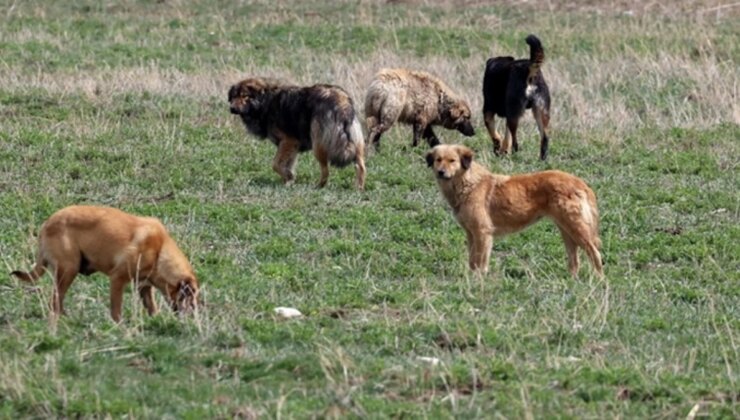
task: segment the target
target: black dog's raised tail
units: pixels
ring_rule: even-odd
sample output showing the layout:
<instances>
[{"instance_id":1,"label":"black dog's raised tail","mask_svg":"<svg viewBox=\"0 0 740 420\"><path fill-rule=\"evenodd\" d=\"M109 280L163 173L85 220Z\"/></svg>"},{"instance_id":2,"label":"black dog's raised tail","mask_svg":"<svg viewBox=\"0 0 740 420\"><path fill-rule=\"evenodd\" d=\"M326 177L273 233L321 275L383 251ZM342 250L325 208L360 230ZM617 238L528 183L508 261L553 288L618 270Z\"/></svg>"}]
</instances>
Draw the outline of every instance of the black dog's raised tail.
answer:
<instances>
[{"instance_id":1,"label":"black dog's raised tail","mask_svg":"<svg viewBox=\"0 0 740 420\"><path fill-rule=\"evenodd\" d=\"M540 40L534 35L530 34L525 40L530 47L530 70L529 75L530 79L536 75L540 70L545 58L544 51Z\"/></svg>"}]
</instances>

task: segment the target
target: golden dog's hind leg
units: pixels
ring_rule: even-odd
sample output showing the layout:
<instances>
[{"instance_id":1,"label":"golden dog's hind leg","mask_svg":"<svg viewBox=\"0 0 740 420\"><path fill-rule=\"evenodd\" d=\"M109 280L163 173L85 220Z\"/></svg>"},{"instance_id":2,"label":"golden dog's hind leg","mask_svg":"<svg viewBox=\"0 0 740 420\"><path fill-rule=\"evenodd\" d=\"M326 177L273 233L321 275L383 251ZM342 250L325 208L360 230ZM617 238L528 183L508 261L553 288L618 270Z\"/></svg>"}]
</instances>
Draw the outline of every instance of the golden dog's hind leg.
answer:
<instances>
[{"instance_id":1,"label":"golden dog's hind leg","mask_svg":"<svg viewBox=\"0 0 740 420\"><path fill-rule=\"evenodd\" d=\"M597 245L599 241L597 236L592 231L591 227L582 221L578 221L562 226L578 246L584 249L591 262L595 271L601 276L603 276L603 267L600 253Z\"/></svg>"}]
</instances>

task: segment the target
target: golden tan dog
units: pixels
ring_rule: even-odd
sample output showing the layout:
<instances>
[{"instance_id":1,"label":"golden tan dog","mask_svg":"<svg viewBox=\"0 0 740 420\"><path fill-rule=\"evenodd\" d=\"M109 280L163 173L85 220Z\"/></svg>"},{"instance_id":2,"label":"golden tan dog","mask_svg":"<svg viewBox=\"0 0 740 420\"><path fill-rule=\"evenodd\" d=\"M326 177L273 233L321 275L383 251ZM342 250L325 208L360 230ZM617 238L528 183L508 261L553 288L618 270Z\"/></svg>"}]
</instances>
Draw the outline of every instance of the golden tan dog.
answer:
<instances>
[{"instance_id":1,"label":"golden tan dog","mask_svg":"<svg viewBox=\"0 0 740 420\"><path fill-rule=\"evenodd\" d=\"M555 170L510 176L493 174L473 160L474 154L472 150L462 145L438 145L426 154L427 164L434 170L440 190L452 208L456 219L466 232L470 269L487 273L493 238L519 231L545 217L552 219L560 230L568 257L569 272L575 277L579 268L578 247L584 249L597 273L603 275L601 256L599 250L601 243L598 234L598 213L595 195L585 182L576 176Z\"/></svg>"},{"instance_id":2,"label":"golden tan dog","mask_svg":"<svg viewBox=\"0 0 740 420\"><path fill-rule=\"evenodd\" d=\"M474 136L474 129L470 121L471 113L468 103L453 91L442 81L429 73L404 69L382 69L376 74L367 91L365 102L365 112L369 141L378 148L381 135L397 121L412 125L413 129L413 146L417 145L420 137L424 138L431 147L440 143L431 126L441 125L448 129L456 129L466 136Z\"/></svg>"},{"instance_id":3,"label":"golden tan dog","mask_svg":"<svg viewBox=\"0 0 740 420\"><path fill-rule=\"evenodd\" d=\"M65 294L78 273L88 275L100 271L111 278L110 307L111 316L115 322L120 321L124 288L132 279L137 282L138 291L144 305L150 315L157 312L153 288L159 289L169 300L174 311L190 312L197 306L198 283L190 264L160 221L154 218L135 216L113 208L90 206L70 206L55 212L42 226L39 238L39 247L35 266L31 272L14 271L10 273L23 281L34 282L49 268L54 275L55 285L52 295L51 308L56 315L62 314Z\"/></svg>"}]
</instances>

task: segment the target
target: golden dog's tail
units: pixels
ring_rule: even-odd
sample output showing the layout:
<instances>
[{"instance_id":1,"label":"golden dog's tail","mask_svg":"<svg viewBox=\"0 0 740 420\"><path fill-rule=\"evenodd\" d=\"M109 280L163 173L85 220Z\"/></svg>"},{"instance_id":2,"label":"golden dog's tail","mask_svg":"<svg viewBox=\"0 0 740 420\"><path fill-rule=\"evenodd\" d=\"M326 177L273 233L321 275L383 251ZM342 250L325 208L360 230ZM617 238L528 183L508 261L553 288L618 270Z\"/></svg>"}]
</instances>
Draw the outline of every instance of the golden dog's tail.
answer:
<instances>
[{"instance_id":1,"label":"golden dog's tail","mask_svg":"<svg viewBox=\"0 0 740 420\"><path fill-rule=\"evenodd\" d=\"M10 273L17 278L22 281L29 282L34 282L44 274L46 270L46 261L38 254L36 263L33 269L29 272L18 271L17 270Z\"/></svg>"},{"instance_id":2,"label":"golden dog's tail","mask_svg":"<svg viewBox=\"0 0 740 420\"><path fill-rule=\"evenodd\" d=\"M530 80L537 75L540 70L545 58L544 51L543 47L539 39L535 35L531 34L526 38L526 42L530 47L530 61L529 78Z\"/></svg>"}]
</instances>

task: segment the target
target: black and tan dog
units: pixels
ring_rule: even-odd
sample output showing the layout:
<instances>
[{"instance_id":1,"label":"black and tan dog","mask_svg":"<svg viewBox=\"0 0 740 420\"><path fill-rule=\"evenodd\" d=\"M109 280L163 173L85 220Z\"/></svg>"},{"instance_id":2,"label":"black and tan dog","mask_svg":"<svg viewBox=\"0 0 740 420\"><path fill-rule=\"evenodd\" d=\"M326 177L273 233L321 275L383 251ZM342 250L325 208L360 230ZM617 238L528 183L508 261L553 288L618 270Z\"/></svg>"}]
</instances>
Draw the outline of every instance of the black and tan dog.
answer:
<instances>
[{"instance_id":1,"label":"black and tan dog","mask_svg":"<svg viewBox=\"0 0 740 420\"><path fill-rule=\"evenodd\" d=\"M487 273L493 239L519 231L544 218L549 218L558 226L567 251L569 272L575 277L579 269L578 247L584 249L597 273L603 275L598 231L599 217L595 194L583 180L571 174L552 170L512 176L493 174L473 160L474 154L472 150L462 145L437 145L426 156L428 166L433 168L439 188L451 207L458 222L466 232L470 270Z\"/></svg>"},{"instance_id":2,"label":"black and tan dog","mask_svg":"<svg viewBox=\"0 0 740 420\"><path fill-rule=\"evenodd\" d=\"M547 159L549 139L547 132L550 118L550 96L548 87L541 71L541 67L544 60L544 50L540 41L536 36L530 35L525 39L530 48L530 58L517 60L509 56L504 56L491 58L487 61L483 83L484 104L483 108L484 120L493 144L495 154L505 154L510 152L513 144L513 152L518 151L517 130L519 121L526 109L531 109L535 118L541 139L540 148L540 160ZM506 121L507 130L503 144L501 137L495 129L495 116L503 117Z\"/></svg>"},{"instance_id":3,"label":"black and tan dog","mask_svg":"<svg viewBox=\"0 0 740 420\"><path fill-rule=\"evenodd\" d=\"M367 91L365 102L365 114L368 133L368 142L378 147L381 135L397 121L412 125L413 129L413 146L417 145L421 136L432 146L440 143L432 128L435 125L441 125L446 128L457 130L466 136L474 136L474 129L470 121L471 113L468 102L454 92L442 81L429 73L404 69L382 69L376 74Z\"/></svg>"},{"instance_id":4,"label":"black and tan dog","mask_svg":"<svg viewBox=\"0 0 740 420\"><path fill-rule=\"evenodd\" d=\"M293 86L271 79L255 77L246 79L232 86L227 94L231 113L239 115L249 132L261 138L269 138L278 148L272 167L282 178L285 183L291 183L295 178L295 164L299 153L312 150L321 167L321 176L318 186L325 187L329 174L328 164L342 168L354 161L357 186L363 190L365 178L365 144L360 123L357 118L351 97L341 87L319 84L308 87Z\"/></svg>"},{"instance_id":5,"label":"black and tan dog","mask_svg":"<svg viewBox=\"0 0 740 420\"><path fill-rule=\"evenodd\" d=\"M35 267L29 272L15 271L11 274L23 281L34 282L49 268L53 275L55 283L51 301L51 309L57 316L63 313L63 302L67 291L77 274L89 275L99 271L111 278L110 307L111 316L115 322L120 321L124 288L132 280L137 282L138 291L144 305L150 315L157 312L153 288L160 290L168 299L176 312L189 312L197 306L198 283L190 264L160 221L154 218L135 216L113 208L90 206L70 206L55 212L42 226L39 237L39 246Z\"/></svg>"}]
</instances>

